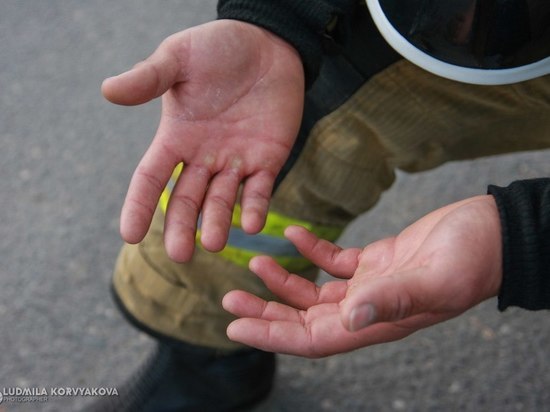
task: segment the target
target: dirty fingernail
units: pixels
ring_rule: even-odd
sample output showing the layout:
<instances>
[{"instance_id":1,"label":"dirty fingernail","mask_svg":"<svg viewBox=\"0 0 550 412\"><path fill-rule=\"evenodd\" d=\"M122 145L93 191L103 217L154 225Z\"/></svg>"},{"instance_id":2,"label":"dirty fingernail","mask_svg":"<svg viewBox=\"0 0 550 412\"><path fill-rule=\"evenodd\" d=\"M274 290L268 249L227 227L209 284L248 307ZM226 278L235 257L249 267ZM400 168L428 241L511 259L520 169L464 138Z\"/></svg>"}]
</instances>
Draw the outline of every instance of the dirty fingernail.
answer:
<instances>
[{"instance_id":1,"label":"dirty fingernail","mask_svg":"<svg viewBox=\"0 0 550 412\"><path fill-rule=\"evenodd\" d=\"M376 316L376 308L371 304L365 304L355 308L351 311L350 318L350 331L354 332L364 328L370 325L375 322Z\"/></svg>"}]
</instances>

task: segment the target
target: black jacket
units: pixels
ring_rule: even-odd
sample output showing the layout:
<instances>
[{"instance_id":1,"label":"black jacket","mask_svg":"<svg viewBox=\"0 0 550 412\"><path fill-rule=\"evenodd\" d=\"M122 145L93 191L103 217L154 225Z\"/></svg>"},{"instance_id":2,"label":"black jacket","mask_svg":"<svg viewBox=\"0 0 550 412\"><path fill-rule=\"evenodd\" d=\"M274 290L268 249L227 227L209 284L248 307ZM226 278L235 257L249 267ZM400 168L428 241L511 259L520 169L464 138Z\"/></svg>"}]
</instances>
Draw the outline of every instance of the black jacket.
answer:
<instances>
[{"instance_id":1,"label":"black jacket","mask_svg":"<svg viewBox=\"0 0 550 412\"><path fill-rule=\"evenodd\" d=\"M502 229L503 247L503 280L499 298L499 309L503 310L509 306L518 306L530 310L550 309L550 178L517 181L505 188L494 186L489 186L488 192L495 197L499 211Z\"/></svg>"}]
</instances>

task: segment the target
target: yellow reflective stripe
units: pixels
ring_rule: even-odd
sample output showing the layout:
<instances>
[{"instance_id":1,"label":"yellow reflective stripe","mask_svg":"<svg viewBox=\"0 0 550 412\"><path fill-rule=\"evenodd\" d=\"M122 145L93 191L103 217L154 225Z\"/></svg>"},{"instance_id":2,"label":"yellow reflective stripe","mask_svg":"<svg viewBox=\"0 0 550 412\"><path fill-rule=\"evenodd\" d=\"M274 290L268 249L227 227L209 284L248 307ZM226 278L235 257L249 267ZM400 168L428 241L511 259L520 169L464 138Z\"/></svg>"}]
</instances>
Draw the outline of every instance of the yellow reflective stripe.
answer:
<instances>
[{"instance_id":1,"label":"yellow reflective stripe","mask_svg":"<svg viewBox=\"0 0 550 412\"><path fill-rule=\"evenodd\" d=\"M168 204L170 197L170 195L171 193L167 186L162 193L160 198L159 201L159 205L163 213L165 214L167 210Z\"/></svg>"},{"instance_id":2,"label":"yellow reflective stripe","mask_svg":"<svg viewBox=\"0 0 550 412\"><path fill-rule=\"evenodd\" d=\"M172 190L177 180L183 169L183 163L179 163L175 168L173 172L169 183L163 191L159 200L159 205L164 214L166 212Z\"/></svg>"}]
</instances>

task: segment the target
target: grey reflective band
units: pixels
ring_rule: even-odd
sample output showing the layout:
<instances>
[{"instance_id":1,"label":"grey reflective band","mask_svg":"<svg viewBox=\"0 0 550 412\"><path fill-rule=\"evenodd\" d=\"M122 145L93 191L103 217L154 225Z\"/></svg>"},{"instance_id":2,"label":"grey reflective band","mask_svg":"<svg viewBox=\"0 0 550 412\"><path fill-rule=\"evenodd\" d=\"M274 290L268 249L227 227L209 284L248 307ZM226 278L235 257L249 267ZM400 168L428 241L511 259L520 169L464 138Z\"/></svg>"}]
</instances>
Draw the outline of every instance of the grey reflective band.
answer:
<instances>
[{"instance_id":1,"label":"grey reflective band","mask_svg":"<svg viewBox=\"0 0 550 412\"><path fill-rule=\"evenodd\" d=\"M227 244L230 246L240 249L247 250L273 256L301 257L301 255L293 244L285 238L280 238L260 233L252 235L245 233L242 229L232 226L230 229Z\"/></svg>"}]
</instances>

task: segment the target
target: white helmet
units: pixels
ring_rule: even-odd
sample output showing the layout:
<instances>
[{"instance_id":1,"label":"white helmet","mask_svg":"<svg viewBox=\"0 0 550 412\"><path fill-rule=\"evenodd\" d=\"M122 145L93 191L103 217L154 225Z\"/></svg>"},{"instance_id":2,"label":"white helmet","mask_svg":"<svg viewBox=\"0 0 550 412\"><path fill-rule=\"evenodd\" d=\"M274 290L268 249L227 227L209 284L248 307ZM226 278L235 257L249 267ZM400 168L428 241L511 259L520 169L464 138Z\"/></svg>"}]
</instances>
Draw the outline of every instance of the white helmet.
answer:
<instances>
[{"instance_id":1,"label":"white helmet","mask_svg":"<svg viewBox=\"0 0 550 412\"><path fill-rule=\"evenodd\" d=\"M505 84L514 83L550 74L550 0L366 0L371 16L382 35L394 49L411 62L437 75L461 82L477 84Z\"/></svg>"}]
</instances>

